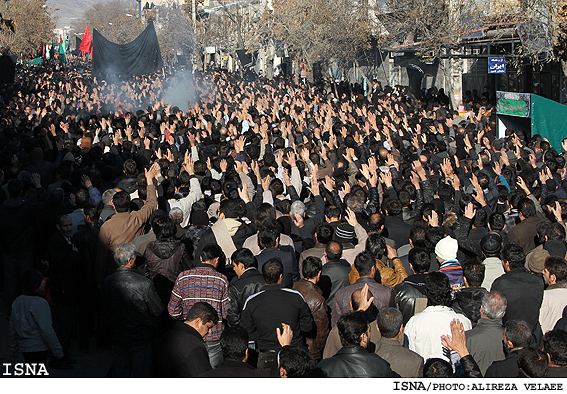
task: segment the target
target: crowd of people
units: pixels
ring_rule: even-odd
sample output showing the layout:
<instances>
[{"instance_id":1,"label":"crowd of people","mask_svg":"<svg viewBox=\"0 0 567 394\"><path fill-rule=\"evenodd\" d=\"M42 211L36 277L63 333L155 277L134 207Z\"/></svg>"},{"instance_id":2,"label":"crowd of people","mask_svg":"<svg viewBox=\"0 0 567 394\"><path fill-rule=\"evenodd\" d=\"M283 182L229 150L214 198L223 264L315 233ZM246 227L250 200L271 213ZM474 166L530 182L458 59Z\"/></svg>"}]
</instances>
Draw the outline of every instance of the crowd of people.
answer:
<instances>
[{"instance_id":1,"label":"crowd of people","mask_svg":"<svg viewBox=\"0 0 567 394\"><path fill-rule=\"evenodd\" d=\"M444 91L411 92L404 86L383 86L375 79L367 96L345 83L310 87L286 78L248 80L220 69L182 74L162 73L118 81L91 76L88 66L72 60L65 68L20 67L15 84L0 91L0 240L5 312L10 319L9 353L16 358L19 350L27 362L50 362L50 368L73 369L75 351L111 350L110 377L567 377L566 142L559 148L529 131L506 129L504 135L496 135L496 108L489 95L466 94L466 115L452 110ZM191 102L175 105L163 99L167 88L191 80Z\"/></svg>"}]
</instances>

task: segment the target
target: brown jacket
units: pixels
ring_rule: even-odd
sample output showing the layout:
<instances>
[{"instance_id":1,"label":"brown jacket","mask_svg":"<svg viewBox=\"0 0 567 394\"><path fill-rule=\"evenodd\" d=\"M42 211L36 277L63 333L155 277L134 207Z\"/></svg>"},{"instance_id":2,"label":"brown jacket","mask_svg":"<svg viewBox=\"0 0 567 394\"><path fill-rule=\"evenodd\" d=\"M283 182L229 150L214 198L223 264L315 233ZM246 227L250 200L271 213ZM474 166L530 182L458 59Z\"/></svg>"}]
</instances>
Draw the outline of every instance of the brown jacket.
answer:
<instances>
[{"instance_id":1,"label":"brown jacket","mask_svg":"<svg viewBox=\"0 0 567 394\"><path fill-rule=\"evenodd\" d=\"M328 308L320 288L316 285L304 279L302 279L293 285L293 289L300 292L308 305L314 320L316 332L313 332L307 339L307 343L312 359L317 360L321 358L329 332L329 327Z\"/></svg>"},{"instance_id":2,"label":"brown jacket","mask_svg":"<svg viewBox=\"0 0 567 394\"><path fill-rule=\"evenodd\" d=\"M403 280L409 276L403 266L403 264L399 258L394 258L393 263L394 267L392 268L387 267L381 260L377 260L376 267L380 273L381 279L381 284L382 284L391 288L404 281ZM358 272L353 264L351 271L349 275L349 281L351 284L357 281L359 277Z\"/></svg>"},{"instance_id":3,"label":"brown jacket","mask_svg":"<svg viewBox=\"0 0 567 394\"><path fill-rule=\"evenodd\" d=\"M116 246L122 243L131 243L136 237L144 234L144 230L145 224L153 212L157 207L157 197L156 190L154 185L147 185L147 198L145 204L140 210L133 212L123 212L115 214L102 225L99 234L99 252L97 257L96 278L97 282L101 283L105 277L115 271L116 264L113 264L112 252Z\"/></svg>"}]
</instances>

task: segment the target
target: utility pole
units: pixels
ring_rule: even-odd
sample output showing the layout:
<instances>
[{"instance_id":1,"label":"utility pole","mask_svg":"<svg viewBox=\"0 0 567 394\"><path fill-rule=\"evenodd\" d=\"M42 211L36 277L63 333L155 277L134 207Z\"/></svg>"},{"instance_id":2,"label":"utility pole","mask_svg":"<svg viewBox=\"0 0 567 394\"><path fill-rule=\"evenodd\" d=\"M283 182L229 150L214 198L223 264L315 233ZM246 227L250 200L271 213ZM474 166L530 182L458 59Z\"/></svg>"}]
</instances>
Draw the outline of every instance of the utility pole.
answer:
<instances>
[{"instance_id":1,"label":"utility pole","mask_svg":"<svg viewBox=\"0 0 567 394\"><path fill-rule=\"evenodd\" d=\"M196 0L192 0L192 18L193 28L195 32L196 30L196 14L197 16L196 9Z\"/></svg>"}]
</instances>

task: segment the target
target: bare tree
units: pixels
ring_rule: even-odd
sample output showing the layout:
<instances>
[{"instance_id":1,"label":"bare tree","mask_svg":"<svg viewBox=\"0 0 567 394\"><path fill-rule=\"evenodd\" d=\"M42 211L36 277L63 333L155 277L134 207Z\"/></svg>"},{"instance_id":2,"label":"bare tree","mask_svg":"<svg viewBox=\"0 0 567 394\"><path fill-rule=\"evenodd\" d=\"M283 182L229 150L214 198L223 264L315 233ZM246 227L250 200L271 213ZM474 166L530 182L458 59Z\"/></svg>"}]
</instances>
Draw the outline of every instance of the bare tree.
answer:
<instances>
[{"instance_id":1,"label":"bare tree","mask_svg":"<svg viewBox=\"0 0 567 394\"><path fill-rule=\"evenodd\" d=\"M21 58L30 57L32 51L36 49L42 44L52 42L55 38L53 34L54 24L50 17L45 0L6 0L0 2L0 17L2 20L0 31L0 53L7 54L17 55Z\"/></svg>"},{"instance_id":2,"label":"bare tree","mask_svg":"<svg viewBox=\"0 0 567 394\"><path fill-rule=\"evenodd\" d=\"M279 42L281 46L286 48L297 61L305 61L310 68L315 62L328 63L332 61L338 61L344 64L354 61L358 52L367 46L372 32L372 25L368 12L368 7L363 2L348 0L273 0L273 9L266 9L256 29L256 45L260 46L272 43Z\"/></svg>"},{"instance_id":3,"label":"bare tree","mask_svg":"<svg viewBox=\"0 0 567 394\"><path fill-rule=\"evenodd\" d=\"M166 5L160 7L158 17L156 21L156 27L157 35L163 59L166 62L171 62L175 60L178 52L188 55L195 49L195 41L193 29L191 25L190 16L187 12L187 8L183 7L179 7L176 3L170 0Z\"/></svg>"},{"instance_id":4,"label":"bare tree","mask_svg":"<svg viewBox=\"0 0 567 394\"><path fill-rule=\"evenodd\" d=\"M106 3L96 3L84 13L83 19L74 26L76 32L84 32L87 22L90 29L96 29L106 38L111 41L121 44L127 43L132 41L142 32L145 27L137 17L136 19L137 12L134 8L134 3L130 1L120 0L116 0Z\"/></svg>"}]
</instances>

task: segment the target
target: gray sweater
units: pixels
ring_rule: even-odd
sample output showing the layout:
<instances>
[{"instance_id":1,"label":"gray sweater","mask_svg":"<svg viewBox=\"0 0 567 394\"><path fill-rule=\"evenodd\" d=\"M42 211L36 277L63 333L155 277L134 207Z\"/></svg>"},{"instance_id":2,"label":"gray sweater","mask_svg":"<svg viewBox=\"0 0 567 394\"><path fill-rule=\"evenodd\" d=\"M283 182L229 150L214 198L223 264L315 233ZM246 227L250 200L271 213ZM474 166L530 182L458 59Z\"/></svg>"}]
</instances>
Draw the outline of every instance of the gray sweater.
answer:
<instances>
[{"instance_id":1,"label":"gray sweater","mask_svg":"<svg viewBox=\"0 0 567 394\"><path fill-rule=\"evenodd\" d=\"M50 350L54 357L58 358L63 357L63 351L54 331L52 323L51 311L47 301L43 298L39 296L20 295L12 305L12 311L9 330L9 352L13 353L18 349L22 352L34 352Z\"/></svg>"}]
</instances>

